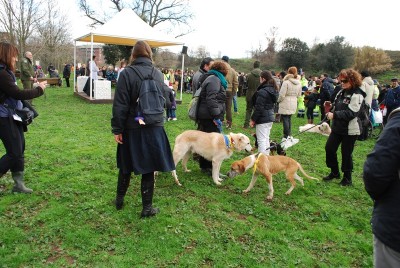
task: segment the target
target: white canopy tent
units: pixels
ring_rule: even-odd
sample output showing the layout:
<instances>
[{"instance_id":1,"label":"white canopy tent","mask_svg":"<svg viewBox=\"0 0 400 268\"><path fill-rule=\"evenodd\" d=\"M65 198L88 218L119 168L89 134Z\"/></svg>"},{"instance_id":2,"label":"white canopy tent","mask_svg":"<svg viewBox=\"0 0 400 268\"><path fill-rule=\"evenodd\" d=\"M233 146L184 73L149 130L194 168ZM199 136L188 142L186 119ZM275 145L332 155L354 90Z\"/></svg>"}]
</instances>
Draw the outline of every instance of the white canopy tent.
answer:
<instances>
[{"instance_id":1,"label":"white canopy tent","mask_svg":"<svg viewBox=\"0 0 400 268\"><path fill-rule=\"evenodd\" d=\"M125 8L118 13L106 23L89 33L81 37L75 39L74 50L74 66L76 66L76 42L91 42L91 49L90 60L93 56L93 43L98 43L133 46L138 40L144 40L152 47L174 46L179 45L183 45L184 43L168 36L165 34L155 29L145 22L131 9ZM92 83L90 83L90 99L92 99ZM89 79L92 80L92 71ZM75 81L74 79L74 90L75 88Z\"/></svg>"}]
</instances>

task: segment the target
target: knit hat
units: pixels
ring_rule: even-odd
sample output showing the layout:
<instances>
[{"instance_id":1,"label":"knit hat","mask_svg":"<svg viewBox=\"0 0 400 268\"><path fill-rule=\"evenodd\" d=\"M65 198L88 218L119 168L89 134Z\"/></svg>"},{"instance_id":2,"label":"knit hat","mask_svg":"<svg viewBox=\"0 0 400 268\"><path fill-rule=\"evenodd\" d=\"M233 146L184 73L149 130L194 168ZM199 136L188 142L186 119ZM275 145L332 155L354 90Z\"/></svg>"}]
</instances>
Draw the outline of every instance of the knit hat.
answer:
<instances>
[{"instance_id":1,"label":"knit hat","mask_svg":"<svg viewBox=\"0 0 400 268\"><path fill-rule=\"evenodd\" d=\"M225 55L225 57L224 55L221 59L226 62L228 63L229 61L229 57Z\"/></svg>"}]
</instances>

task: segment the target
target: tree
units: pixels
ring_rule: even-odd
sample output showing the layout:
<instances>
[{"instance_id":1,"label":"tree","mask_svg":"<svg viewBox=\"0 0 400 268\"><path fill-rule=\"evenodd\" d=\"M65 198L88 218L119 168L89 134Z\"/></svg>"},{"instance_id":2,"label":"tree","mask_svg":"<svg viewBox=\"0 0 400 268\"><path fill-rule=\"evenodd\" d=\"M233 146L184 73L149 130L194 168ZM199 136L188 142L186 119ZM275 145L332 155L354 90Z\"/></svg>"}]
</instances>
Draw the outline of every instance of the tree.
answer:
<instances>
[{"instance_id":1,"label":"tree","mask_svg":"<svg viewBox=\"0 0 400 268\"><path fill-rule=\"evenodd\" d=\"M366 70L373 74L381 73L391 69L392 65L391 63L392 61L389 55L383 50L374 48L374 47L365 46L363 47L355 49L354 68L361 71Z\"/></svg>"},{"instance_id":2,"label":"tree","mask_svg":"<svg viewBox=\"0 0 400 268\"><path fill-rule=\"evenodd\" d=\"M35 29L35 21L39 21L43 18L44 14L39 7L42 5L42 0L0 0L1 5L0 10L0 28L7 32L10 38L10 42L18 47L20 53L24 53L26 49L27 40L31 37Z\"/></svg>"},{"instance_id":3,"label":"tree","mask_svg":"<svg viewBox=\"0 0 400 268\"><path fill-rule=\"evenodd\" d=\"M276 51L278 40L278 27L274 26L270 28L269 33L270 34L266 34L267 43L267 47L263 52L260 59L263 66L270 67L275 66L276 62L277 49Z\"/></svg>"},{"instance_id":4,"label":"tree","mask_svg":"<svg viewBox=\"0 0 400 268\"><path fill-rule=\"evenodd\" d=\"M185 35L191 32L189 25L190 25L189 21L193 18L193 14L189 10L188 0L132 0L130 4L126 3L130 1L116 0L103 1L107 3L115 10L119 12L126 7L132 8L132 10L148 24L153 27L162 24L169 24L170 29L179 29L179 32L176 37ZM92 22L92 26L104 24L109 18L110 12L100 14L100 12L91 7L87 0L79 0L79 7ZM119 49L125 50L119 46L115 46ZM105 59L109 56L105 52ZM120 54L124 54L122 50Z\"/></svg>"},{"instance_id":5,"label":"tree","mask_svg":"<svg viewBox=\"0 0 400 268\"><path fill-rule=\"evenodd\" d=\"M336 36L326 44L319 59L321 64L322 69L326 72L336 75L341 69L348 68L351 64L353 60L354 51L351 45L345 42L345 38L340 36Z\"/></svg>"},{"instance_id":6,"label":"tree","mask_svg":"<svg viewBox=\"0 0 400 268\"><path fill-rule=\"evenodd\" d=\"M278 53L278 61L282 68L287 69L291 66L295 66L299 68L306 67L309 54L309 49L307 44L296 38L288 38L283 41L282 45L282 49Z\"/></svg>"}]
</instances>

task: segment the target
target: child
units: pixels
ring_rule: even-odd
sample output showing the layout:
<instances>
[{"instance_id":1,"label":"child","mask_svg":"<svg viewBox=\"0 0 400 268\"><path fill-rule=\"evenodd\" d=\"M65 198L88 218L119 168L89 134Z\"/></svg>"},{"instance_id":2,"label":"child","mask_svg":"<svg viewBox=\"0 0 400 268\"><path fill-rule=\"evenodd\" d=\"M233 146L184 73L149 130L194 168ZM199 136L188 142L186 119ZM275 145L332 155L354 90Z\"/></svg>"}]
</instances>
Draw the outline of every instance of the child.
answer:
<instances>
[{"instance_id":1,"label":"child","mask_svg":"<svg viewBox=\"0 0 400 268\"><path fill-rule=\"evenodd\" d=\"M298 109L297 117L299 118L301 118L299 117L304 118L305 111L304 96L304 92L302 92L300 97L298 97L298 101L297 105Z\"/></svg>"},{"instance_id":2,"label":"child","mask_svg":"<svg viewBox=\"0 0 400 268\"><path fill-rule=\"evenodd\" d=\"M175 121L177 120L176 115L176 108L175 93L171 86L170 86L166 88L168 88L169 89L165 91L164 96L166 100L166 113L167 121L171 121L171 120Z\"/></svg>"},{"instance_id":3,"label":"child","mask_svg":"<svg viewBox=\"0 0 400 268\"><path fill-rule=\"evenodd\" d=\"M304 99L305 99L307 109L306 116L307 114L308 124L313 124L314 112L314 110L316 107L317 102L318 98L318 94L316 90L314 89L311 91L307 91Z\"/></svg>"}]
</instances>

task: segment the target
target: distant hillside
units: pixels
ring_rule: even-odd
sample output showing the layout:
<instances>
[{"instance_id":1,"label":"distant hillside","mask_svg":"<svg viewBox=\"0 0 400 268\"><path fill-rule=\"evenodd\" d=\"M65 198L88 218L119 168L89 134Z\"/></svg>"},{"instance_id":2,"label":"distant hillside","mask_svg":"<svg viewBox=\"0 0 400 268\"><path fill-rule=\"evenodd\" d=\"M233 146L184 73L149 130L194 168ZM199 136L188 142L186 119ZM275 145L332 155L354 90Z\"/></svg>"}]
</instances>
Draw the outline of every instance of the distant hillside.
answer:
<instances>
[{"instance_id":1,"label":"distant hillside","mask_svg":"<svg viewBox=\"0 0 400 268\"><path fill-rule=\"evenodd\" d=\"M392 68L398 70L400 70L400 51L387 51L389 50L385 51L390 57L393 61L392 64Z\"/></svg>"}]
</instances>

